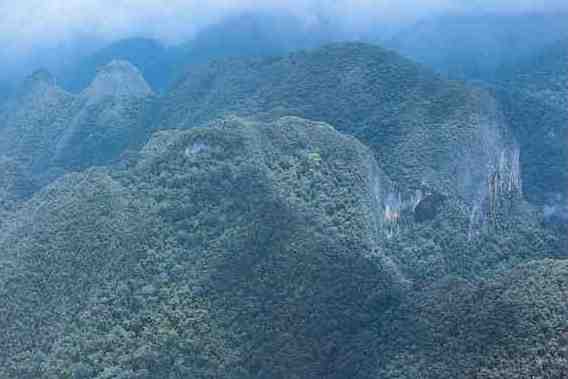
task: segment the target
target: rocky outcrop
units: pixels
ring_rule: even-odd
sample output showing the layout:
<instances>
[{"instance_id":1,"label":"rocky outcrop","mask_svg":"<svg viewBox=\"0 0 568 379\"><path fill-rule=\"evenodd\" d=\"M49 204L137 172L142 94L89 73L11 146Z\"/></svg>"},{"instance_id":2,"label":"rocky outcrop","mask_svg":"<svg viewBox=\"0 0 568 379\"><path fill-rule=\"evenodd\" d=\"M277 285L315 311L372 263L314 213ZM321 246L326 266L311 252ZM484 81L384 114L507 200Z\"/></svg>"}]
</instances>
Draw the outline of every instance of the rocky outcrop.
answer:
<instances>
[{"instance_id":1,"label":"rocky outcrop","mask_svg":"<svg viewBox=\"0 0 568 379\"><path fill-rule=\"evenodd\" d=\"M568 169L566 163L568 159L568 90L568 39L565 38L535 55L529 57L514 65L508 67L498 89L493 90L499 99L508 122L522 149L521 160L524 193L530 202L541 207L549 220L561 221L566 218L565 209L568 197Z\"/></svg>"},{"instance_id":2,"label":"rocky outcrop","mask_svg":"<svg viewBox=\"0 0 568 379\"><path fill-rule=\"evenodd\" d=\"M486 197L488 184L498 168L503 150L508 157L515 142L510 135L498 103L489 91L470 87L448 81L392 52L364 44L336 44L312 51L296 53L280 59L247 62L243 61L217 62L194 71L178 84L166 97L163 109L163 124L169 127L190 127L223 114L232 113L266 119L289 114L327 122L341 131L354 136L372 148L378 162L396 185L389 207L388 220L395 221L400 218L400 207L411 209L416 189L427 188L436 193L461 199L469 207L478 206Z\"/></svg>"}]
</instances>

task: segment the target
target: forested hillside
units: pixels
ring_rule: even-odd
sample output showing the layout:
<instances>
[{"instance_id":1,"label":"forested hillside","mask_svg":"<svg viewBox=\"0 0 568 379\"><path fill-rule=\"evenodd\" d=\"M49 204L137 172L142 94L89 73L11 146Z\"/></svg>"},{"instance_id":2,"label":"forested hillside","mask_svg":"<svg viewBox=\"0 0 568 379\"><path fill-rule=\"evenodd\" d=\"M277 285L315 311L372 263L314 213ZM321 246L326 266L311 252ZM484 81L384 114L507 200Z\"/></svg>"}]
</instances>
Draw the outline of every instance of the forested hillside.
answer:
<instances>
[{"instance_id":1,"label":"forested hillside","mask_svg":"<svg viewBox=\"0 0 568 379\"><path fill-rule=\"evenodd\" d=\"M366 43L339 43L283 54L300 42L285 41L271 45L265 31L285 27L244 17L234 27L206 28L190 48L192 61L171 59L170 50L151 40L138 39L112 45L87 59L72 75L60 81L43 69L32 74L0 104L0 377L9 379L298 378L564 378L568 372L567 244L566 213L568 114L561 99L566 93L565 44L553 45L518 64L504 65L500 82L453 81L388 49ZM226 30L246 30L262 38L229 48L219 42ZM309 46L320 44L321 33L303 41ZM186 72L167 90L171 74ZM211 60L239 53L252 57Z\"/></svg>"}]
</instances>

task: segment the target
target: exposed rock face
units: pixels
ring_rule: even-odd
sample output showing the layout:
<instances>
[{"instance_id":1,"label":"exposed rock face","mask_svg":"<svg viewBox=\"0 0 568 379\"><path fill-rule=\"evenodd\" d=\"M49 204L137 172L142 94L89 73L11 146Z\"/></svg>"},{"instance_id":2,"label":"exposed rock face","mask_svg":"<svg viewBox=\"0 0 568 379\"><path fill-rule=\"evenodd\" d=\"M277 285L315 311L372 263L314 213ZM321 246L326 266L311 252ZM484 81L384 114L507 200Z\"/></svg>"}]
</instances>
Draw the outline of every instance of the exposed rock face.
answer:
<instances>
[{"instance_id":1,"label":"exposed rock face","mask_svg":"<svg viewBox=\"0 0 568 379\"><path fill-rule=\"evenodd\" d=\"M125 305L122 326L130 336L136 323L146 329L141 313L147 307L154 309L153 319L166 318L170 303L161 296L186 290L193 302L180 308L187 313L200 303L207 315L203 322L216 326L214 334L195 331L196 347L211 339L211 356L221 356L219 363L207 357L206 377L223 371L223 376L266 377L372 377L376 369L374 337L368 330L380 325L381 315L395 304L408 284L394 263L383 254L384 189L379 183L389 183L374 161L371 153L353 138L343 136L327 125L290 117L266 124L231 118L188 131L162 131L142 150L138 163L129 169L111 172L97 170L66 176L32 199L19 214L17 223L0 244L10 255L4 278L1 327L14 343L2 350L3 376L8 378L31 373L36 366L26 364L40 351L51 351L53 341L67 341L44 359L42 364L60 375L73 355L87 353L100 338L114 339L112 330L95 332L102 324L101 314L88 310L108 302ZM196 374L198 367L187 361L180 366L165 364L188 354L174 345L149 345L155 363L145 368L153 378L183 372ZM114 346L111 360L104 365L117 370L140 370L129 350ZM43 331L12 323L20 316ZM87 369L100 374L103 367L93 362ZM181 323L169 326L176 333L184 333ZM126 286L123 295L109 290ZM130 291L140 292L135 305ZM31 357L16 353L31 348ZM126 344L145 343L127 337ZM233 352L223 351L223 346L236 348ZM26 312L33 303L37 311Z\"/></svg>"},{"instance_id":2,"label":"exposed rock face","mask_svg":"<svg viewBox=\"0 0 568 379\"><path fill-rule=\"evenodd\" d=\"M509 151L514 144L512 138L504 132L506 128L498 104L488 91L468 88L455 82L447 81L391 52L373 46L361 44L339 44L307 52L295 53L284 58L259 61L232 61L211 64L188 75L166 98L163 113L164 124L169 127L191 127L209 119L228 113L266 118L289 114L330 123L343 132L353 135L372 148L380 165L398 186L403 200L413 196L415 189L425 185L443 194L462 198L471 206L478 203L498 165L503 151Z\"/></svg>"},{"instance_id":3,"label":"exposed rock face","mask_svg":"<svg viewBox=\"0 0 568 379\"><path fill-rule=\"evenodd\" d=\"M531 202L540 206L551 220L568 220L568 156L568 39L565 38L535 55L512 67L499 84L503 87L494 91L500 100L508 121L522 149L520 162L524 179L523 184L525 194Z\"/></svg>"},{"instance_id":4,"label":"exposed rock face","mask_svg":"<svg viewBox=\"0 0 568 379\"><path fill-rule=\"evenodd\" d=\"M512 114L495 100L495 91L473 89L442 79L392 53L367 45L349 43L266 61L214 63L189 76L164 100L162 126L181 128L157 131L141 150L155 123L156 100L133 67L123 62L111 63L79 97L58 89L54 79L44 72L34 73L17 97L0 112L0 192L0 378L331 378L417 378L560 376L566 371L566 262L566 235L545 230L536 212L521 199L531 188L525 179L527 135L506 132ZM302 115L333 122L346 136L328 124L280 114ZM120 165L92 168L114 162L127 155ZM219 118L224 113L248 115Z\"/></svg>"}]
</instances>

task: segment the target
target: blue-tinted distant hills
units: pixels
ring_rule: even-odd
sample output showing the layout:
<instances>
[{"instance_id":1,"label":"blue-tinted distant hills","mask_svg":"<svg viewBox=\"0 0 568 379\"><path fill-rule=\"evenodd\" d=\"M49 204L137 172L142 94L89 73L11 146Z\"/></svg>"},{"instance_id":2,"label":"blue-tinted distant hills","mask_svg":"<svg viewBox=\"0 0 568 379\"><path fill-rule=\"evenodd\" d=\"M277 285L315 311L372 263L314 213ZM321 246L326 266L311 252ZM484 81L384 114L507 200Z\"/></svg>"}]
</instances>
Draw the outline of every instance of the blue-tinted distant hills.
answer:
<instances>
[{"instance_id":1,"label":"blue-tinted distant hills","mask_svg":"<svg viewBox=\"0 0 568 379\"><path fill-rule=\"evenodd\" d=\"M511 65L519 63L556 41L568 36L568 14L550 14L539 14L501 15L496 14L482 15L449 15L422 21L398 34L388 43L389 47L414 60L453 78L492 80L498 79L499 68L504 65Z\"/></svg>"},{"instance_id":2,"label":"blue-tinted distant hills","mask_svg":"<svg viewBox=\"0 0 568 379\"><path fill-rule=\"evenodd\" d=\"M173 83L178 77L192 66L215 59L251 57L263 57L277 55L304 48L314 47L338 38L338 34L320 24L310 27L301 20L292 16L263 13L245 13L230 18L201 30L193 39L177 45L168 46L158 40L146 38L130 38L117 41L85 57L63 69L57 76L61 78L61 86L73 92L77 92L85 88L95 76L97 68L114 60L127 60L137 67L154 90L161 93Z\"/></svg>"}]
</instances>

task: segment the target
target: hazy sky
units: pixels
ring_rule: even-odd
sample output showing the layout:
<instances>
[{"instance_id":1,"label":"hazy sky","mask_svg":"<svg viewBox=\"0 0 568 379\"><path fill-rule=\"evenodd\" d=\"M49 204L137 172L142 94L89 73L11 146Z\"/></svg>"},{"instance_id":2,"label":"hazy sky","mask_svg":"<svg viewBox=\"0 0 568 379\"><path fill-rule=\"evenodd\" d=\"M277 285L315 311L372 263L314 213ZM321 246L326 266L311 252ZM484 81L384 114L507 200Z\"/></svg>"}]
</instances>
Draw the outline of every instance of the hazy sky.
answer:
<instances>
[{"instance_id":1,"label":"hazy sky","mask_svg":"<svg viewBox=\"0 0 568 379\"><path fill-rule=\"evenodd\" d=\"M0 0L0 48L24 50L39 44L52 44L62 42L82 35L106 39L112 39L135 35L151 36L174 42L189 37L200 28L230 14L241 11L274 9L280 11L284 10L302 17L308 22L314 22L320 16L337 21L340 26L355 28L363 27L371 22L408 20L443 11L478 8L488 11L510 11L543 10L554 11L562 7L567 8L568 0L381 0L158 0Z\"/></svg>"},{"instance_id":2,"label":"hazy sky","mask_svg":"<svg viewBox=\"0 0 568 379\"><path fill-rule=\"evenodd\" d=\"M285 12L299 17L307 24L324 21L333 23L333 27L344 32L355 33L375 25L409 23L421 18L447 12L479 11L496 12L556 11L568 8L568 0L269 0L0 0L0 61L6 67L32 60L29 52L35 52L36 57L43 57L56 46L71 45L75 49L86 41L97 41L103 43L122 38L135 36L154 37L168 43L175 43L188 39L205 26L219 21L225 17L245 11L270 11Z\"/></svg>"}]
</instances>

